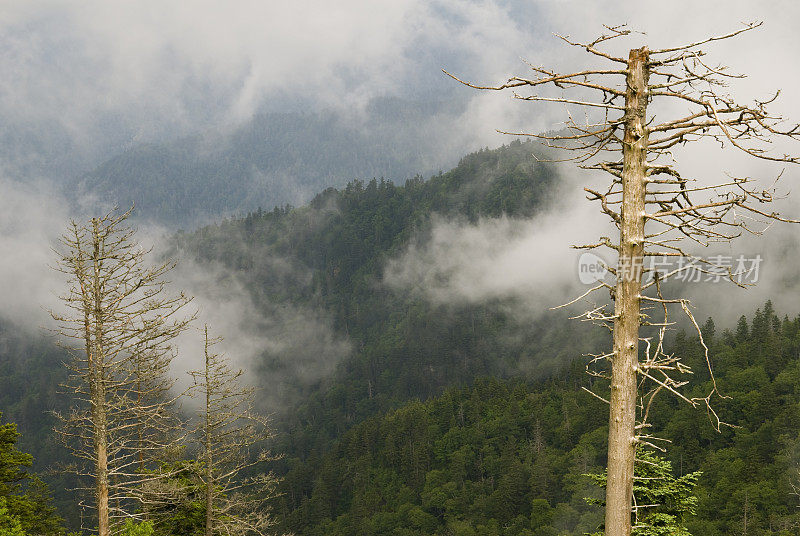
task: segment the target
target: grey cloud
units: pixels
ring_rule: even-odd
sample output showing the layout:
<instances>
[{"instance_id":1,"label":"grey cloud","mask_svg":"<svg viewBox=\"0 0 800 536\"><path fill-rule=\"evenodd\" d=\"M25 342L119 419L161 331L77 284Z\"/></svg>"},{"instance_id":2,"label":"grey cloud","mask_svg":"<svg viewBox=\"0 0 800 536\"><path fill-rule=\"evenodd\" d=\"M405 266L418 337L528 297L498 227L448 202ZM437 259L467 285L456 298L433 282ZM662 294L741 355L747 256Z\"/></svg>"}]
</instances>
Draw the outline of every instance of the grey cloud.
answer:
<instances>
[{"instance_id":1,"label":"grey cloud","mask_svg":"<svg viewBox=\"0 0 800 536\"><path fill-rule=\"evenodd\" d=\"M6 75L0 85L0 107L8 124L34 131L41 140L57 140L86 159L95 153L84 148L106 144L106 151L203 127L245 120L260 108L280 110L287 106L362 107L374 96L389 95L423 98L463 90L440 74L442 66L473 81L500 82L511 74L527 74L521 58L540 64L566 68L584 64L592 59L550 36L555 31L589 39L601 30L600 23L628 22L648 35L630 39L616 47L621 54L641 42L672 43L728 30L744 19L764 18L766 29L742 40L713 46L753 76L749 82L755 90L773 86L774 65L791 65L799 39L791 26L799 7L787 2L759 5L746 2L671 3L643 2L622 7L614 2L439 0L430 3L417 0L267 3L253 0L233 3L216 0L189 3L173 1L76 2L39 0L21 3L8 3L0 9L0 65ZM471 143L494 142L493 128L537 130L559 121L561 110L539 109L533 118L523 111L525 105L505 98L485 99L475 94L469 113L485 128L472 129ZM796 94L796 84L777 82L785 86L789 103ZM524 121L513 120L520 112L526 116ZM793 76L788 68L780 76ZM762 61L767 50L771 61Z\"/></svg>"},{"instance_id":2,"label":"grey cloud","mask_svg":"<svg viewBox=\"0 0 800 536\"><path fill-rule=\"evenodd\" d=\"M287 407L287 403L305 387L325 378L333 372L334 368L352 350L349 341L333 331L330 320L324 312L310 307L289 304L255 303L252 294L230 269L216 263L207 262L199 263L183 255L171 276L173 287L182 289L195 298L191 304L199 311L196 327L208 324L210 335L223 338L214 351L225 353L235 367L245 369L247 382L261 382L253 385L259 389L259 399L268 411L279 411ZM185 380L183 372L197 368L202 361L203 351L203 337L197 328L183 333L177 342L178 358L173 364L173 372ZM265 258L261 260L280 268L281 260ZM286 271L292 267L282 266Z\"/></svg>"},{"instance_id":3,"label":"grey cloud","mask_svg":"<svg viewBox=\"0 0 800 536\"><path fill-rule=\"evenodd\" d=\"M481 65L476 71L492 77L504 74L508 48L522 51L530 39L528 30L517 25L512 7L482 0L468 2L411 0L279 3L248 1L234 3L215 0L189 3L173 1L73 2L44 0L4 5L0 10L0 66L6 75L0 85L0 106L8 126L30 133L34 145L54 136L79 154L73 168L80 169L80 162L143 141L152 141L213 125L217 127L246 120L258 109L282 110L288 107L327 107L362 108L375 96L416 94L425 99L450 85L438 70L445 66Z\"/></svg>"}]
</instances>

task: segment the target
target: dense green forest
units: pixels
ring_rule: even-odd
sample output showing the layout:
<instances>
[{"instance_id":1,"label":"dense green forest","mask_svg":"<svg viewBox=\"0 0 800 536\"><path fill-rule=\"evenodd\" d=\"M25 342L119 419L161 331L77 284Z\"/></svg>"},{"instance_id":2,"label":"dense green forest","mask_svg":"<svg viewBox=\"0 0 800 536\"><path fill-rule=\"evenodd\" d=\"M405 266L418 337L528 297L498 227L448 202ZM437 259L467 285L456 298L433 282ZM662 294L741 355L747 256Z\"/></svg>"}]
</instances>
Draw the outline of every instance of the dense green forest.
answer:
<instances>
[{"instance_id":1,"label":"dense green forest","mask_svg":"<svg viewBox=\"0 0 800 536\"><path fill-rule=\"evenodd\" d=\"M288 528L302 534L337 530L346 533L380 534L411 525L406 514L414 507L436 518L437 531L452 520L490 527L492 518L502 527L521 513L530 519L532 500L547 500L554 513L550 524L556 530L590 530L595 519L582 497L589 485L575 469L575 456L582 455L581 472L603 466L605 410L579 388L587 381L579 354L606 340L555 314L529 327L512 345L501 333L517 328L501 303L441 308L413 295L400 296L378 285L385 261L402 250L412 237L426 236L432 213L471 220L502 215L529 217L546 202L556 176L550 167L530 159L530 145L518 142L496 151L485 151L465 157L455 170L426 181L413 180L400 187L384 181L358 182L319 195L308 207L261 212L183 237L183 247L236 268L264 300L306 300L326 308L333 316L337 329L356 341L354 355L339 366L335 379L316 386L284 421L283 452L287 452L284 507ZM697 535L738 533L746 511L750 534L796 530L791 478L797 398L796 387L783 384L797 363L797 321L778 321L770 307L756 314L751 327L743 320L737 330L715 336L711 320L706 326L722 391L732 397L722 402L723 415L734 426L715 433L705 413L664 400L656 412L656 426L675 443L667 451L675 469L682 474L697 470L705 472L699 486L699 516L691 524ZM533 399L550 397L551 420L542 426L552 455L548 488L521 487L524 506L518 513L494 516L490 507L458 504L451 513L425 507L423 495L428 471L444 471L444 460L466 444L477 453L484 446L481 434L452 445L452 450L437 451L437 442L451 432L453 399L476 398L468 386L475 377L523 377L525 388L499 385L475 411L493 416L492 408L523 392ZM294 287L259 271L258 254L263 246L313 270L312 283ZM532 459L525 449L546 403L516 413L507 425L518 431L503 463L517 463L531 471ZM418 474L409 480L403 457L387 460L383 442L393 425L392 438L419 431ZM678 334L673 349L690 355L698 394L707 380L696 340ZM471 477L491 481L483 490L488 497L496 491L502 470L493 465L494 475L473 473ZM403 429L403 417L413 414L431 425ZM347 483L355 476L378 487L363 489ZM765 408L784 408L780 416L764 421ZM451 386L459 386L441 399L419 404ZM382 529L369 529L371 515L381 517ZM558 430L566 426L571 432L557 441ZM777 399L763 400L773 388ZM738 468L731 473L723 470L729 463ZM396 407L400 413L382 417Z\"/></svg>"},{"instance_id":2,"label":"dense green forest","mask_svg":"<svg viewBox=\"0 0 800 536\"><path fill-rule=\"evenodd\" d=\"M414 401L393 412L371 418L348 430L329 452L294 466L284 481L287 528L309 535L338 534L576 535L596 530L601 520L600 511L583 499L598 495L586 473L601 471L605 464L607 424L606 406L579 388L590 381L576 363L547 381L479 379L470 387L453 388L428 401ZM800 454L797 429L800 424L800 319L778 318L769 303L748 322L743 317L736 329L716 333L710 319L703 328L712 345L717 380L726 398L719 406L720 413L730 425L717 434L706 414L668 397L661 398L655 411L657 433L672 441L665 454L677 475L702 471L696 491L699 513L687 523L692 535L740 535L746 522L749 535L798 534L800 497L794 492L800 481ZM697 374L691 390L697 395L707 388L699 339L678 332L673 349L686 355Z\"/></svg>"},{"instance_id":3,"label":"dense green forest","mask_svg":"<svg viewBox=\"0 0 800 536\"><path fill-rule=\"evenodd\" d=\"M67 490L76 486L75 478L58 470L59 466L69 462L68 453L58 442L53 431L56 422L50 411L67 406L68 400L58 392L68 373L62 363L67 359L66 353L55 345L49 337L43 337L41 332L24 330L13 324L0 324L0 398L0 406L4 418L18 424L21 434L18 439L19 450L33 455L31 460L32 470L48 483L55 496L55 503L64 517L74 523L78 518L74 498Z\"/></svg>"},{"instance_id":4,"label":"dense green forest","mask_svg":"<svg viewBox=\"0 0 800 536\"><path fill-rule=\"evenodd\" d=\"M479 378L467 387L454 387L426 401L412 400L393 411L364 419L329 444L327 451L306 458L290 457L279 506L286 527L300 534L517 534L528 535L581 534L596 529L600 519L599 509L584 500L600 493L585 473L600 471L605 463L606 407L579 388L589 384L578 359L548 380ZM687 522L692 534L717 535L739 534L747 517L748 535L798 534L800 500L794 490L800 483L800 318L778 317L769 302L748 321L743 317L734 329L717 332L710 318L702 328L711 345L717 380L726 398L717 406L723 418L732 425L716 433L707 415L665 396L654 412L658 433L673 441L666 453L677 476L702 471L696 491L698 515ZM671 346L688 357L697 374L692 389L701 394L710 378L703 372L702 353L698 339L679 332Z\"/></svg>"},{"instance_id":5,"label":"dense green forest","mask_svg":"<svg viewBox=\"0 0 800 536\"><path fill-rule=\"evenodd\" d=\"M552 322L535 328L517 340L505 337L505 326L515 323L501 303L452 309L433 306L420 297L398 295L379 284L385 259L401 251L412 237L426 234L433 213L474 220L482 216L530 216L545 202L555 177L551 167L532 157L533 144L516 142L496 150L484 150L465 157L455 169L427 180L416 178L399 187L388 181L353 182L342 190L328 189L316 197L310 205L295 209L288 207L253 213L243 218L176 235L174 254L203 261L219 261L228 267L230 275L246 282L257 303L266 311L282 303L302 303L331 313L335 330L352 340L355 352L340 364L334 378L304 388L283 413L279 449L304 457L314 451L327 449L330 440L363 418L396 407L411 398L437 395L445 386L463 384L480 375L505 375L517 372L522 359L539 373L553 372L569 351L564 344L546 344L563 350L545 353L535 341L570 338ZM12 324L3 332L6 345L2 379L11 387L1 391L3 407L24 432L23 445L36 456L37 468L46 469L64 459L65 453L55 443L51 430L53 422L46 412L65 403L55 392L63 376L64 353L34 333L19 332ZM264 353L260 373L266 380L283 375L281 357ZM50 476L60 505L74 504L61 482ZM272 270L271 257L283 258L294 271L290 273ZM22 389L22 385L40 385L36 393ZM74 521L75 510L64 513Z\"/></svg>"},{"instance_id":6,"label":"dense green forest","mask_svg":"<svg viewBox=\"0 0 800 536\"><path fill-rule=\"evenodd\" d=\"M278 434L272 449L285 455L274 467L284 478L276 506L284 528L300 535L335 534L469 534L576 535L598 529L600 509L584 499L601 493L585 473L601 471L605 461L606 408L580 388L589 384L581 354L608 342L604 335L554 312L521 327L509 299L477 304L435 305L418 295L395 291L381 283L386 262L402 253L412 240L425 242L436 216L469 222L495 217L529 218L548 205L557 177L551 165L535 160L531 143L516 142L495 150L484 150L464 157L456 168L425 180L418 176L400 185L384 180L354 181L340 189L326 189L305 206L262 210L173 237L171 251L175 257L226 266L225 274L244 283L260 309L272 313L283 304L301 304L326 314L337 334L351 342L352 353L337 363L333 375L309 385L286 375L284 357L265 350L255 372L264 386L280 377L292 398L276 415ZM780 318L769 304L735 326L717 332L711 319L704 326L723 399L718 405L721 417L734 426L715 432L706 414L663 396L654 410L655 430L672 441L665 454L677 476L699 471L697 515L686 522L694 535L740 535L746 517L748 534L800 534L799 498L793 493L800 480L800 319ZM67 458L53 438L48 411L63 406L66 400L55 392L64 377L63 352L38 334L0 325L0 411L22 431L18 448L35 456L34 468L53 488L61 514L74 526L78 515L75 498L64 492L75 483L48 470ZM685 355L695 372L690 387L700 393L708 380L697 339L679 332L669 341L672 349Z\"/></svg>"}]
</instances>

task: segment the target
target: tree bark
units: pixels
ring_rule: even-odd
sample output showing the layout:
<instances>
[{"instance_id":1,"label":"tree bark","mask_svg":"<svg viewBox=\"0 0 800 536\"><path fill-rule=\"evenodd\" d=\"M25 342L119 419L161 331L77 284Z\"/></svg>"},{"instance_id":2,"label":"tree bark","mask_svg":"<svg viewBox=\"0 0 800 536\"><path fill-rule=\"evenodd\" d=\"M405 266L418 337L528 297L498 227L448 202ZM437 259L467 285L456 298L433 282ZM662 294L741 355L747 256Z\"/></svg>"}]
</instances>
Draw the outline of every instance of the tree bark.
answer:
<instances>
[{"instance_id":1,"label":"tree bark","mask_svg":"<svg viewBox=\"0 0 800 536\"><path fill-rule=\"evenodd\" d=\"M640 297L644 247L646 157L648 142L646 115L648 100L648 49L644 48L631 50L629 54L625 108L622 185L623 190L620 229L619 259L615 297L615 308L609 429L605 530L606 536L629 536L631 531L632 494L635 450L635 417L637 390L638 349L640 320Z\"/></svg>"},{"instance_id":2,"label":"tree bark","mask_svg":"<svg viewBox=\"0 0 800 536\"><path fill-rule=\"evenodd\" d=\"M92 279L94 299L94 338L92 348L92 356L89 356L91 383L96 463L96 497L98 513L98 536L110 536L109 507L109 490L107 424L105 383L104 381L103 314L101 270L101 245L99 225L97 220L93 218L92 223L93 255L93 275Z\"/></svg>"},{"instance_id":3,"label":"tree bark","mask_svg":"<svg viewBox=\"0 0 800 536\"><path fill-rule=\"evenodd\" d=\"M213 536L214 503L213 499L214 487L213 477L214 477L212 453L211 418L211 394L210 359L209 350L208 327L204 326L205 386L206 386L204 439L205 447L205 494L206 506L205 529L205 536Z\"/></svg>"}]
</instances>

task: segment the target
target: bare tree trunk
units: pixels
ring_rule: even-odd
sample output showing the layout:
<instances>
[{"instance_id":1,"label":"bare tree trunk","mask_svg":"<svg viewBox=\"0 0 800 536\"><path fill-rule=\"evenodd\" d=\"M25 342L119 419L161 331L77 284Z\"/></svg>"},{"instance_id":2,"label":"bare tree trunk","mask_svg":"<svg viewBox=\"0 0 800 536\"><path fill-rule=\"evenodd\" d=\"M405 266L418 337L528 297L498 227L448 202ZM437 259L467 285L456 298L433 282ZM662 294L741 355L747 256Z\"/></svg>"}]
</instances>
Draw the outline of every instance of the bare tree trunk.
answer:
<instances>
[{"instance_id":1,"label":"bare tree trunk","mask_svg":"<svg viewBox=\"0 0 800 536\"><path fill-rule=\"evenodd\" d=\"M101 437L98 441L97 450L97 487L98 525L98 532L99 536L110 536L109 515L109 487L107 457L107 452L105 439ZM98 432L102 434L102 430L99 426Z\"/></svg>"},{"instance_id":2,"label":"bare tree trunk","mask_svg":"<svg viewBox=\"0 0 800 536\"><path fill-rule=\"evenodd\" d=\"M71 373L62 387L76 400L69 413L57 415L61 423L58 430L63 443L80 461L74 469L79 476L91 478L91 487L84 488L91 494L97 514L94 530L101 536L110 536L116 519L131 516L139 501L144 500L146 489L163 475L147 471L148 465L158 467L160 454L177 443L170 433L178 428L169 412L174 399L167 394L173 382L166 376L170 360L174 357L171 340L186 328L192 317L181 318L180 311L190 300L185 295L167 296L163 276L172 266L172 262L148 268L145 259L148 251L140 248L133 238L133 231L123 225L130 212L117 216L109 214L101 218L93 218L86 226L71 221L70 231L62 237L57 270L69 276L69 290L63 297L66 313L50 312L60 327L55 331L63 337L82 341L85 352L75 352L67 367ZM65 342L69 350L77 350Z\"/></svg>"},{"instance_id":3,"label":"bare tree trunk","mask_svg":"<svg viewBox=\"0 0 800 536\"><path fill-rule=\"evenodd\" d=\"M99 227L97 219L92 219L93 252L94 316L93 366L91 371L93 396L92 396L94 431L96 450L96 488L98 515L98 536L110 536L109 513L109 488L107 430L106 399L104 376L103 321L103 310L101 280L102 261L100 250Z\"/></svg>"},{"instance_id":4,"label":"bare tree trunk","mask_svg":"<svg viewBox=\"0 0 800 536\"><path fill-rule=\"evenodd\" d=\"M645 48L630 50L625 99L625 130L624 134L622 184L623 189L620 232L619 259L615 297L615 314L613 336L612 381L611 385L605 530L606 536L629 536L631 532L631 511L635 448L635 414L637 391L638 350L640 319L640 298L644 245L646 160L648 139L646 127L647 87L649 74L647 64L649 51Z\"/></svg>"},{"instance_id":5,"label":"bare tree trunk","mask_svg":"<svg viewBox=\"0 0 800 536\"><path fill-rule=\"evenodd\" d=\"M205 412L205 435L204 439L205 445L205 483L206 505L205 536L212 536L213 532L213 479L214 473L212 465L212 445L211 422L210 409L211 411L211 389L207 388L205 393L206 397L205 403L206 407ZM204 327L205 383L206 386L211 386L208 326Z\"/></svg>"},{"instance_id":6,"label":"bare tree trunk","mask_svg":"<svg viewBox=\"0 0 800 536\"><path fill-rule=\"evenodd\" d=\"M207 325L204 329L205 365L203 369L189 372L194 380L193 396L203 397L199 412L199 422L194 431L202 451L197 457L203 461L203 498L206 506L204 536L249 534L260 536L272 534L269 530L275 523L268 502L276 496L275 487L278 481L271 472L254 474L256 467L263 463L276 460L268 451L259 448L260 443L272 437L267 420L253 410L254 388L239 385L244 371L231 369L229 359L212 351L211 347L222 339L209 337Z\"/></svg>"}]
</instances>

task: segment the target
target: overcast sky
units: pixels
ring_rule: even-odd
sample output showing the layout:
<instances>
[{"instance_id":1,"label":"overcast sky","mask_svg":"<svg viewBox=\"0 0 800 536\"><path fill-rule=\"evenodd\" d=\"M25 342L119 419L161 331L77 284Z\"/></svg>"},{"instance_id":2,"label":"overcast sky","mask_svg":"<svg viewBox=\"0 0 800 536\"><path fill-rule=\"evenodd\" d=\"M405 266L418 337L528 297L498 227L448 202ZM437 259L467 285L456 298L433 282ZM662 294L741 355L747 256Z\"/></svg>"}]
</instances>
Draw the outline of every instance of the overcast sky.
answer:
<instances>
[{"instance_id":1,"label":"overcast sky","mask_svg":"<svg viewBox=\"0 0 800 536\"><path fill-rule=\"evenodd\" d=\"M589 40L602 30L601 25L627 22L648 34L620 44L623 49L645 40L656 48L731 30L744 20L765 20L764 30L714 48L721 58L753 76L755 91L780 85L786 92L786 102L798 102L794 66L800 38L793 28L800 12L797 2L630 2L499 0L361 0L272 2L263 0L129 1L28 0L0 3L0 129L6 174L29 174L61 162L63 172L75 172L134 143L165 139L201 129L217 128L243 121L259 110L273 111L327 107L358 109L374 97L389 95L421 100L451 98L453 94L468 95L473 101L467 110L475 122L476 137L496 146L495 128L547 128L558 121L562 110L543 107L532 115L524 103L511 103L507 95L473 95L442 75L443 66L471 80L496 82L511 74L526 74L522 58L537 64L570 67L586 61L586 56L551 37L554 31Z\"/></svg>"},{"instance_id":2,"label":"overcast sky","mask_svg":"<svg viewBox=\"0 0 800 536\"><path fill-rule=\"evenodd\" d=\"M0 263L0 275L5 281L42 280L51 242L69 212L59 199L48 198L48 180L80 172L135 143L163 140L200 130L223 129L246 120L259 111L299 110L332 107L356 111L377 96L392 96L420 100L463 98L466 103L459 129L468 124L464 152L477 144L495 146L505 140L494 129L540 131L558 127L564 116L564 108L513 101L508 94L480 93L460 86L440 73L443 67L469 80L496 84L512 74L527 74L523 60L564 70L581 67L592 59L552 37L553 31L589 41L602 31L602 25L626 23L643 32L611 47L618 55L647 42L653 49L680 44L736 29L742 21L764 20L764 27L739 38L705 47L714 59L751 76L731 89L744 100L768 96L776 87L784 90L775 108L796 121L800 119L798 69L800 2L693 1L653 2L490 0L359 0L274 2L218 0L44 1L0 2L0 214L0 251L7 251ZM586 242L596 238L595 211L581 199L576 168L562 167L568 187L561 219L544 216L551 226L535 228L536 237L552 232ZM44 297L34 304L25 284L17 298L5 291L4 313L40 315ZM718 173L731 161L696 153L687 163ZM740 169L756 174L765 171L759 163L747 162ZM790 170L783 180L796 185L798 173ZM486 231L496 233L503 225L494 223Z\"/></svg>"}]
</instances>

